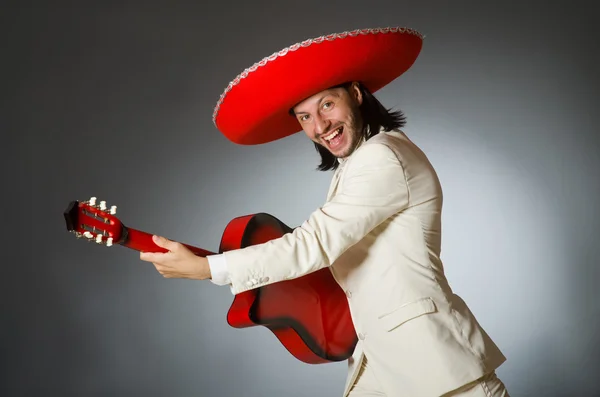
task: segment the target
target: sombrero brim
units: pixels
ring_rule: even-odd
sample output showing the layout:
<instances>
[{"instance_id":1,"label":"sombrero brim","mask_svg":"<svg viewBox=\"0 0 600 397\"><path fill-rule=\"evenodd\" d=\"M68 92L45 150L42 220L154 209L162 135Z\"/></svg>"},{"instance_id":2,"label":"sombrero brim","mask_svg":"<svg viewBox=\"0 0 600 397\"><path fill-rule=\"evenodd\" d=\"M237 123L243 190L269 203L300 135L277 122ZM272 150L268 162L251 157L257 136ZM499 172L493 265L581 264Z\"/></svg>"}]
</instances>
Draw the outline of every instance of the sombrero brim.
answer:
<instances>
[{"instance_id":1,"label":"sombrero brim","mask_svg":"<svg viewBox=\"0 0 600 397\"><path fill-rule=\"evenodd\" d=\"M371 92L375 92L397 78L412 66L419 54L422 47L423 36L414 30L406 28L384 28L380 29L366 29L323 36L292 45L258 62L236 77L223 92L213 112L213 123L232 142L245 145L262 144L286 137L302 130L297 120L288 113L290 109L303 100L325 89L350 81L361 81Z\"/></svg>"}]
</instances>

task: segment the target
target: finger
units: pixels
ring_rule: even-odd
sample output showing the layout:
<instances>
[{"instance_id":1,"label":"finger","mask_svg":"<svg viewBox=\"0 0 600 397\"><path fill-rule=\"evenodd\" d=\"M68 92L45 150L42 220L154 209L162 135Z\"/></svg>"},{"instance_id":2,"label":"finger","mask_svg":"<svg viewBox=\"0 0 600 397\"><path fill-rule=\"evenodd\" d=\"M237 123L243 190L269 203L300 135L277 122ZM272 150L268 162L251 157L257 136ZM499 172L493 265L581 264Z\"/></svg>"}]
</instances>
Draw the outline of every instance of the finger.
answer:
<instances>
[{"instance_id":1,"label":"finger","mask_svg":"<svg viewBox=\"0 0 600 397\"><path fill-rule=\"evenodd\" d=\"M144 261L151 262L161 262L163 261L166 254L167 253L162 253L144 252L140 252L140 259Z\"/></svg>"},{"instance_id":2,"label":"finger","mask_svg":"<svg viewBox=\"0 0 600 397\"><path fill-rule=\"evenodd\" d=\"M152 263L155 267L158 273L162 275L163 277L169 272L168 268L167 268L159 263Z\"/></svg>"},{"instance_id":3,"label":"finger","mask_svg":"<svg viewBox=\"0 0 600 397\"><path fill-rule=\"evenodd\" d=\"M150 262L154 262L153 253L145 252L140 252L140 259L144 261Z\"/></svg>"},{"instance_id":4,"label":"finger","mask_svg":"<svg viewBox=\"0 0 600 397\"><path fill-rule=\"evenodd\" d=\"M154 234L153 239L154 243L160 247L163 248L167 249L169 251L174 251L177 247L179 244L164 237L155 235Z\"/></svg>"},{"instance_id":5,"label":"finger","mask_svg":"<svg viewBox=\"0 0 600 397\"><path fill-rule=\"evenodd\" d=\"M161 268L157 267L157 270L162 277L165 278L173 278L173 274L169 271L167 270L169 269Z\"/></svg>"}]
</instances>

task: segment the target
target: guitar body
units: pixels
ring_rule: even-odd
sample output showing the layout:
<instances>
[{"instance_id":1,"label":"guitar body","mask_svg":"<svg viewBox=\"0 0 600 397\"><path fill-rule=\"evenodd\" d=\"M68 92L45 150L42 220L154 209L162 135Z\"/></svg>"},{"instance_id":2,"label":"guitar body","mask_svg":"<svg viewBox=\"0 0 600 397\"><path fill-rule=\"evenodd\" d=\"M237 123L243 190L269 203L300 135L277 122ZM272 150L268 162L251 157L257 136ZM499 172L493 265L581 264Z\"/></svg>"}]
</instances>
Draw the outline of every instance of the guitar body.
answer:
<instances>
[{"instance_id":1,"label":"guitar body","mask_svg":"<svg viewBox=\"0 0 600 397\"><path fill-rule=\"evenodd\" d=\"M346 296L335 280L329 268L325 268L295 279L282 281L236 294L227 315L227 323L236 328L263 326L269 329L292 355L304 363L317 364L342 361L352 356L357 340ZM115 216L116 206L108 210L104 201L97 204L93 196L89 201L72 201L64 212L67 229L78 237L107 246L118 244L131 249L148 252L166 252L153 243L151 234L126 226ZM229 222L223 233L219 249L220 253L266 242L289 233L293 230L271 215L259 213L236 218ZM183 244L197 255L205 257L214 253L189 245Z\"/></svg>"},{"instance_id":2,"label":"guitar body","mask_svg":"<svg viewBox=\"0 0 600 397\"><path fill-rule=\"evenodd\" d=\"M232 327L241 328L256 326L265 326L272 332L293 356L304 362L313 364L342 361L351 357L357 342L357 337L352 321L346 296L333 277L328 267L298 278L275 283L237 294L227 315L227 321ZM258 244L280 237L293 230L271 215L261 213L240 217L232 220L227 226L223 234L219 251L222 252Z\"/></svg>"}]
</instances>

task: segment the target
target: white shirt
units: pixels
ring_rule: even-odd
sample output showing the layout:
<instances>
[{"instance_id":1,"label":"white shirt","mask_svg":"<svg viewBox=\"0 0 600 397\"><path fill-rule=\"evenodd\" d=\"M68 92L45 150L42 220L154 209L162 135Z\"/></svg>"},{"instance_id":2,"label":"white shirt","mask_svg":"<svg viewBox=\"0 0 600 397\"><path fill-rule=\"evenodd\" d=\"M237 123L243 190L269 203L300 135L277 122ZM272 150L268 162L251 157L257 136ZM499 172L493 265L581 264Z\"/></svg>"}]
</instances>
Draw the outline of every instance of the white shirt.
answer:
<instances>
[{"instance_id":1,"label":"white shirt","mask_svg":"<svg viewBox=\"0 0 600 397\"><path fill-rule=\"evenodd\" d=\"M208 261L211 274L211 282L219 286L231 284L228 270L227 265L225 258L223 254L217 254L213 255L210 255L206 257Z\"/></svg>"}]
</instances>

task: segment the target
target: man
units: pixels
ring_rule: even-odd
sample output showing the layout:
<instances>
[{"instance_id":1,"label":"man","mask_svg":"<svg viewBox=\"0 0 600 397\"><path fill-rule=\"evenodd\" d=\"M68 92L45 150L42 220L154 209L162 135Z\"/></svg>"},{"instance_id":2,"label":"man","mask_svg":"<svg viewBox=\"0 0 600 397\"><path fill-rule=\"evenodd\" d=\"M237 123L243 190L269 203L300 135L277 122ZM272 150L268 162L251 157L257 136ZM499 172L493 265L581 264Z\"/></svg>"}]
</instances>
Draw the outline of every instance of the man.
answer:
<instances>
[{"instance_id":1,"label":"man","mask_svg":"<svg viewBox=\"0 0 600 397\"><path fill-rule=\"evenodd\" d=\"M288 47L248 69L230 85L218 103L214 116L216 125L233 142L259 145L303 130L314 143L321 156L320 170L335 170L325 204L314 212L300 227L276 240L206 258L197 257L182 245L161 237L155 237L156 244L167 249L167 253L141 253L141 259L153 263L162 276L212 280L216 284L229 286L234 294L273 283L302 276L328 266L346 295L359 340L349 366L344 396L430 397L440 396L508 396L506 389L494 372L506 359L480 325L461 298L454 294L446 279L440 257L442 192L436 173L425 155L400 129L405 121L403 113L387 111L371 93L398 77L412 65L421 49L422 35L408 29L368 29L319 38Z\"/></svg>"}]
</instances>

